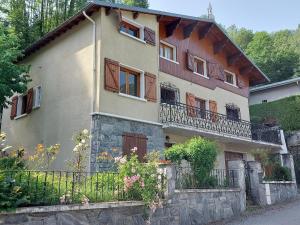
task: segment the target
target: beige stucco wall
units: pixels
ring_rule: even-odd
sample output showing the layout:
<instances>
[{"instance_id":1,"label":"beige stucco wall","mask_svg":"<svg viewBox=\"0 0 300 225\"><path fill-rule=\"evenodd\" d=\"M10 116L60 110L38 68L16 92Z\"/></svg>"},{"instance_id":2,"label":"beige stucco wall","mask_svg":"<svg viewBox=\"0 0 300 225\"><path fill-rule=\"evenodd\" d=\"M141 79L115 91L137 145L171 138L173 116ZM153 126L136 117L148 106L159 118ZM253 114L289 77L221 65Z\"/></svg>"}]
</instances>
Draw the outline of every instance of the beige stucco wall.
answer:
<instances>
[{"instance_id":1,"label":"beige stucco wall","mask_svg":"<svg viewBox=\"0 0 300 225\"><path fill-rule=\"evenodd\" d=\"M104 9L102 9L101 26L101 40L103 44L101 46L101 53L100 60L101 64L100 83L100 100L99 98L100 107L99 111L116 115L124 116L137 119L158 122L158 111L159 103L147 102L121 96L117 93L114 93L104 90L104 58L107 58L115 60L127 66L133 67L146 72L149 72L156 75L158 74L158 35L156 37L156 46L146 44L124 35L118 31L118 22L117 13L113 12L108 16L104 14ZM158 24L155 15L140 14L134 21L132 12L122 11L122 16L123 16L137 23L148 27L154 30L158 34Z\"/></svg>"},{"instance_id":2,"label":"beige stucco wall","mask_svg":"<svg viewBox=\"0 0 300 225\"><path fill-rule=\"evenodd\" d=\"M28 58L23 62L31 65L30 76L33 81L28 84L29 88L38 85L42 85L42 94L41 107L35 110L25 117L15 120L9 120L10 108L4 110L2 129L8 136L8 143L17 146L24 146L27 151L32 151L38 142L46 145L61 144L61 151L53 166L56 169L65 168L65 160L70 159L72 155L73 144L71 140L73 133L84 128L90 129L90 125L92 74L92 25L86 20L70 30ZM94 18L99 22L101 16L94 14Z\"/></svg>"},{"instance_id":3,"label":"beige stucco wall","mask_svg":"<svg viewBox=\"0 0 300 225\"><path fill-rule=\"evenodd\" d=\"M240 108L241 114L241 119L245 120L249 120L249 115L248 98L241 96L217 87L217 88L213 90L181 79L162 72L160 72L159 77L159 82L169 82L179 88L180 92L180 102L186 103L186 92L192 93L197 97L206 100L213 100L217 102L218 113L225 114L226 116L226 104L230 103L234 103Z\"/></svg>"},{"instance_id":4,"label":"beige stucco wall","mask_svg":"<svg viewBox=\"0 0 300 225\"><path fill-rule=\"evenodd\" d=\"M274 101L288 97L296 95L300 95L300 86L296 84L298 83L293 83L293 84L282 86L255 92L250 93L249 102L250 105L258 104L262 103L263 100L267 100L269 102Z\"/></svg>"}]
</instances>

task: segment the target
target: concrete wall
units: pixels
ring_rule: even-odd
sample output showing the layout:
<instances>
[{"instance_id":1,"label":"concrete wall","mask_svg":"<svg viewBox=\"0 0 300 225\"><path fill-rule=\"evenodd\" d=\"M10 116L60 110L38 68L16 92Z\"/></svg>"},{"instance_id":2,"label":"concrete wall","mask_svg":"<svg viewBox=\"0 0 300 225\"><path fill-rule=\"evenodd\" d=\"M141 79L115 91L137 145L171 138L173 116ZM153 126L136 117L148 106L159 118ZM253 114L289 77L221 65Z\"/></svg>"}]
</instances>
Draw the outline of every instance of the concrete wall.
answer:
<instances>
[{"instance_id":1,"label":"concrete wall","mask_svg":"<svg viewBox=\"0 0 300 225\"><path fill-rule=\"evenodd\" d=\"M273 88L255 92L250 92L249 103L251 105L258 104L262 103L263 100L267 100L269 102L273 101L300 94L300 86L296 83L292 83L292 84Z\"/></svg>"},{"instance_id":2,"label":"concrete wall","mask_svg":"<svg viewBox=\"0 0 300 225\"><path fill-rule=\"evenodd\" d=\"M79 25L72 28L72 30L59 37L55 40L26 59L23 63L31 65L30 74L32 81L28 84L28 88L41 85L42 89L42 94L41 107L33 111L28 115L22 118L14 120L9 120L10 108L4 110L3 117L2 130L8 134L8 144L15 146L24 146L27 151L32 152L37 144L41 143L46 145L61 144L61 150L53 166L56 169L65 169L65 160L70 159L72 154L73 144L71 140L73 133L85 128L90 129L91 114L92 76L92 56L93 52L92 43L92 25L87 21L82 21ZM94 14L93 17L99 24L100 20L99 14Z\"/></svg>"}]
</instances>

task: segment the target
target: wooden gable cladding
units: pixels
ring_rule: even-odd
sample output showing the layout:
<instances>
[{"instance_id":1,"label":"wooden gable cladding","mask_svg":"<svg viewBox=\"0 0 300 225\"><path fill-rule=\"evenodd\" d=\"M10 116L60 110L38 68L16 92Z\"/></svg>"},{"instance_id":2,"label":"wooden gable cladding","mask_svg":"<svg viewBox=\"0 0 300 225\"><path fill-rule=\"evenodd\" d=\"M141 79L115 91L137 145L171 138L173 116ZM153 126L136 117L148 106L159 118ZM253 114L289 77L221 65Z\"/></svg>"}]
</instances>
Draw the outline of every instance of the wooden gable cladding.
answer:
<instances>
[{"instance_id":1,"label":"wooden gable cladding","mask_svg":"<svg viewBox=\"0 0 300 225\"><path fill-rule=\"evenodd\" d=\"M167 37L165 27L164 25L160 25L159 30L159 36L161 40L175 46L177 54L176 59L177 63L172 62L160 57L159 63L160 71L202 86L213 90L217 87L221 88L242 96L248 97L249 93L248 90L249 78L249 74L241 75L239 72L239 67L234 64L235 58L231 58L233 65L228 65L227 58L227 54L223 53L223 51L227 51L229 45L225 40L225 44L221 41L225 39L210 39L213 34L212 27L209 28L199 22L195 31L191 33L189 38L185 38L182 29L187 25L181 22L178 28L173 33L173 35ZM201 58L207 62L207 70L209 79L203 77L193 73L192 63L192 56ZM224 83L224 70L230 71L236 74L237 78L242 80L245 84L241 89ZM207 28L204 37L199 40L199 31L204 29ZM214 43L215 45L215 51L222 48L218 54L214 54ZM235 51L230 56L240 57L240 55L235 56ZM166 24L170 23L168 20Z\"/></svg>"},{"instance_id":2,"label":"wooden gable cladding","mask_svg":"<svg viewBox=\"0 0 300 225\"><path fill-rule=\"evenodd\" d=\"M105 89L109 91L115 92L119 92L119 79L120 67L119 62L106 58L105 59Z\"/></svg>"},{"instance_id":3,"label":"wooden gable cladding","mask_svg":"<svg viewBox=\"0 0 300 225\"><path fill-rule=\"evenodd\" d=\"M136 147L137 149L136 154L138 155L138 159L142 162L146 161L145 160L145 157L147 153L147 138L144 134L132 133L124 132L122 136L123 138L123 146L122 144L123 155L125 155L129 156L132 154L131 150Z\"/></svg>"},{"instance_id":4,"label":"wooden gable cladding","mask_svg":"<svg viewBox=\"0 0 300 225\"><path fill-rule=\"evenodd\" d=\"M150 44L155 46L156 44L156 40L155 31L147 27L145 27L144 30L144 39L146 43Z\"/></svg>"},{"instance_id":5,"label":"wooden gable cladding","mask_svg":"<svg viewBox=\"0 0 300 225\"><path fill-rule=\"evenodd\" d=\"M157 89L156 76L152 74L146 72L144 76L145 82L145 99L147 99L149 101L156 102L157 100Z\"/></svg>"}]
</instances>

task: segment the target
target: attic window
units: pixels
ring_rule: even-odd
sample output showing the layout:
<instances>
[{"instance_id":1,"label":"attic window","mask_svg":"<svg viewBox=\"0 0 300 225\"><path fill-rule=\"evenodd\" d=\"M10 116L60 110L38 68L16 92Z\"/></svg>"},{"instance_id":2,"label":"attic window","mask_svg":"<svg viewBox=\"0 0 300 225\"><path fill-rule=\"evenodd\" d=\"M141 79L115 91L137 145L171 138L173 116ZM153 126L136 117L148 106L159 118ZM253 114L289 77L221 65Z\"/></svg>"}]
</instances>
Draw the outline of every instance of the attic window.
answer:
<instances>
[{"instance_id":1,"label":"attic window","mask_svg":"<svg viewBox=\"0 0 300 225\"><path fill-rule=\"evenodd\" d=\"M136 40L140 41L144 43L146 43L144 40L144 26L141 25L131 20L124 17L122 17L122 21L120 23L120 33L126 35L126 36L134 38Z\"/></svg>"}]
</instances>

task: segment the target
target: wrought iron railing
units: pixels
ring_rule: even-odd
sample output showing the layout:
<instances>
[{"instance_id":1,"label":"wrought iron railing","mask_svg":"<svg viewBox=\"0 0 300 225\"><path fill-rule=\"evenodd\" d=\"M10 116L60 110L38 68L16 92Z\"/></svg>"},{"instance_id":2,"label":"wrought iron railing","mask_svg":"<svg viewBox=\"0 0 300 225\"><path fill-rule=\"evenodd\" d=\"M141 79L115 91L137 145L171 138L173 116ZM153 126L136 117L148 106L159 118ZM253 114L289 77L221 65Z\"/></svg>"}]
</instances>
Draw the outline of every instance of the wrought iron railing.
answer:
<instances>
[{"instance_id":1,"label":"wrought iron railing","mask_svg":"<svg viewBox=\"0 0 300 225\"><path fill-rule=\"evenodd\" d=\"M255 140L279 144L281 143L280 136L280 132L278 128L273 128L260 124L254 124L248 121L237 119L230 119L225 115L206 110L203 110L199 108L186 105L182 103L160 103L160 121L164 124L175 124L179 126L186 126L198 129L215 132L219 133L226 134L238 137L243 137Z\"/></svg>"},{"instance_id":2,"label":"wrought iron railing","mask_svg":"<svg viewBox=\"0 0 300 225\"><path fill-rule=\"evenodd\" d=\"M176 189L207 189L230 188L237 188L238 186L238 180L239 170L214 169L207 174L203 173L202 173L198 175L194 174L194 173L190 167L185 167L177 166L176 169L176 181L175 185Z\"/></svg>"}]
</instances>

